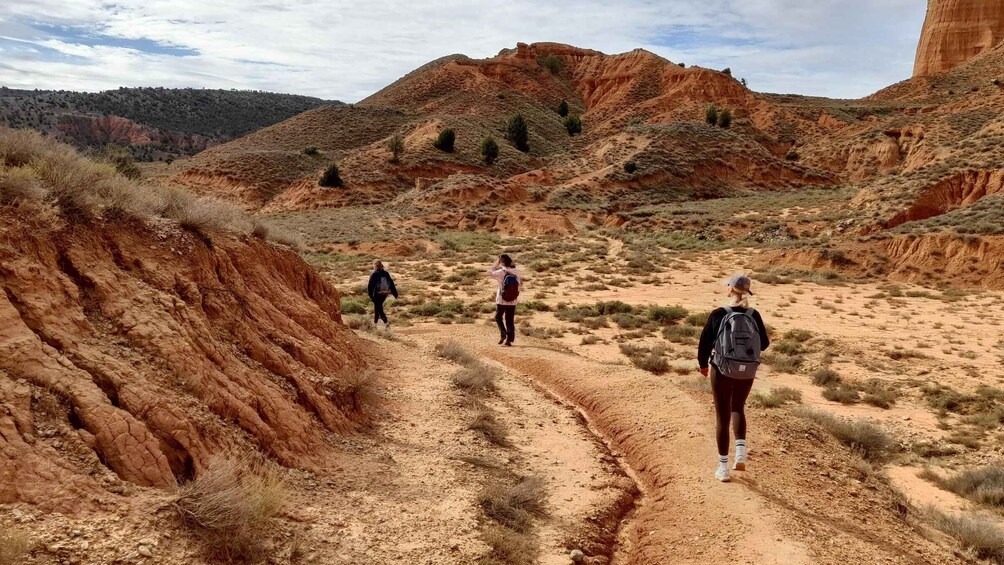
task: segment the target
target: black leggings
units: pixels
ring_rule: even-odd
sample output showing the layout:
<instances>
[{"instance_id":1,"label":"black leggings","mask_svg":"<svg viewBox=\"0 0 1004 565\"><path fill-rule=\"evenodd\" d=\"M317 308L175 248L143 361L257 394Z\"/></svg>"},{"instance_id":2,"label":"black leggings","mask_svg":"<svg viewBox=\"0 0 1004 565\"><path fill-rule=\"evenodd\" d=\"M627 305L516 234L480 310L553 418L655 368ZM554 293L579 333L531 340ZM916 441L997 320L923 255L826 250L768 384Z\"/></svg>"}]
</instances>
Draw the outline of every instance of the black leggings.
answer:
<instances>
[{"instance_id":1,"label":"black leggings","mask_svg":"<svg viewBox=\"0 0 1004 565\"><path fill-rule=\"evenodd\" d=\"M744 406L753 385L753 379L735 379L719 374L716 368L712 364L709 375L714 399L717 423L716 437L719 455L727 456L729 452L729 424L731 418L736 440L746 440L746 420L744 410Z\"/></svg>"},{"instance_id":2,"label":"black leggings","mask_svg":"<svg viewBox=\"0 0 1004 565\"><path fill-rule=\"evenodd\" d=\"M514 318L516 309L516 305L497 305L497 309L495 318L500 332L500 339L506 341L510 344L514 342L515 336L515 329Z\"/></svg>"},{"instance_id":3,"label":"black leggings","mask_svg":"<svg viewBox=\"0 0 1004 565\"><path fill-rule=\"evenodd\" d=\"M374 324L378 323L381 319L385 324L389 323L386 315L384 311L384 303L388 296L379 294L372 298L375 307L374 316Z\"/></svg>"}]
</instances>

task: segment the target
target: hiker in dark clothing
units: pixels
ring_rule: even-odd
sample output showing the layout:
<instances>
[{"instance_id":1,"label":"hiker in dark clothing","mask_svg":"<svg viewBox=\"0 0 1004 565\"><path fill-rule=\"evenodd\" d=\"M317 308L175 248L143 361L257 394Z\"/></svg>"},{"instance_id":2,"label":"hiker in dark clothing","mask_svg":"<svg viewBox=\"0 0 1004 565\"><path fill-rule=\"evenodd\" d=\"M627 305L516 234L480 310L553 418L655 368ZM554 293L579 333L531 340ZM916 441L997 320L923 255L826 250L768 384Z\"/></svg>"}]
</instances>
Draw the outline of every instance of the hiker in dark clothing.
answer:
<instances>
[{"instance_id":1,"label":"hiker in dark clothing","mask_svg":"<svg viewBox=\"0 0 1004 565\"><path fill-rule=\"evenodd\" d=\"M381 261L375 261L375 269L370 276L368 286L368 295L373 302L375 307L374 316L374 325L377 325L380 320L384 321L385 326L390 326L386 315L384 311L384 303L388 297L392 295L396 300L398 297L398 292L391 276L385 269Z\"/></svg>"},{"instance_id":2,"label":"hiker in dark clothing","mask_svg":"<svg viewBox=\"0 0 1004 565\"><path fill-rule=\"evenodd\" d=\"M749 306L751 280L743 275L735 275L726 284L729 288L729 305L715 310L711 313L700 337L698 352L698 360L701 374L710 378L717 420L716 433L719 461L715 477L723 483L731 480L728 465L729 443L729 425L731 420L735 437L736 452L734 470L745 471L747 461L746 444L746 422L744 406L752 387L761 352L769 347L769 340L764 323L759 313ZM728 355L721 352L725 347L733 349ZM753 351L753 345L758 346L759 351Z\"/></svg>"},{"instance_id":3,"label":"hiker in dark clothing","mask_svg":"<svg viewBox=\"0 0 1004 565\"><path fill-rule=\"evenodd\" d=\"M498 289L496 293L496 322L500 332L499 345L511 346L515 339L515 313L522 284L522 279L513 261L509 255L503 254L488 271L488 275L496 280L498 284Z\"/></svg>"}]
</instances>

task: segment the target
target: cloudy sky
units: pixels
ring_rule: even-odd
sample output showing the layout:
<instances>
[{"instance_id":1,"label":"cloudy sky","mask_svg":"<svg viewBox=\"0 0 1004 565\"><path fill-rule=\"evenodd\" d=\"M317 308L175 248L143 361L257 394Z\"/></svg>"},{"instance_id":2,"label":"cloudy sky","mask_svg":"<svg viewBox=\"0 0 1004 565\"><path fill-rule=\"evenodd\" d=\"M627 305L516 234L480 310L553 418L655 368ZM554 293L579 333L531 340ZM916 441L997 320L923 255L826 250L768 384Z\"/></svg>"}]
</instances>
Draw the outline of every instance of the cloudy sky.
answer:
<instances>
[{"instance_id":1,"label":"cloudy sky","mask_svg":"<svg viewBox=\"0 0 1004 565\"><path fill-rule=\"evenodd\" d=\"M149 86L253 89L302 94L352 102L363 98L420 65L447 54L460 53L481 59L520 42L555 41L617 54L640 46L676 62L715 68L731 67L735 76L746 78L754 90L857 98L909 77L925 10L924 0L499 0L484 2L453 0L169 0L1 0L0 5L0 86L94 91L127 86Z\"/></svg>"}]
</instances>

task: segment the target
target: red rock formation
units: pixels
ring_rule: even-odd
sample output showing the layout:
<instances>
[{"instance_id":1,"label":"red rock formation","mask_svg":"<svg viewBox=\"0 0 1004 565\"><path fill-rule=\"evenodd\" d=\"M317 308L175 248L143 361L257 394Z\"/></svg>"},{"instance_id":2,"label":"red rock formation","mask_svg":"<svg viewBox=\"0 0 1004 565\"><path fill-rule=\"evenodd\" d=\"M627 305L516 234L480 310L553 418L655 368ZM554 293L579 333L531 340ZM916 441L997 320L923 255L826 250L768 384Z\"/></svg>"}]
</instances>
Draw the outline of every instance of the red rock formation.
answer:
<instances>
[{"instance_id":1,"label":"red rock formation","mask_svg":"<svg viewBox=\"0 0 1004 565\"><path fill-rule=\"evenodd\" d=\"M137 123L127 119L115 116L61 115L57 125L60 139L71 144L95 147L113 143L131 145L165 145L184 152L194 153L206 149L210 144L210 139L196 135L188 135L175 132L167 132Z\"/></svg>"},{"instance_id":2,"label":"red rock formation","mask_svg":"<svg viewBox=\"0 0 1004 565\"><path fill-rule=\"evenodd\" d=\"M249 442L285 465L317 469L328 450L325 433L350 431L358 418L353 391L341 376L362 366L358 340L341 324L338 293L293 253L254 240L219 234L210 242L168 225L148 226L138 222L69 226L59 231L0 210L0 427L0 502L23 501L49 508L71 508L87 504L99 490L96 479L111 470L122 479L139 485L165 487L200 473L212 452ZM59 398L66 411L55 416L40 409L40 399L48 395ZM48 437L39 435L39 426L50 430Z\"/></svg>"},{"instance_id":3,"label":"red rock formation","mask_svg":"<svg viewBox=\"0 0 1004 565\"><path fill-rule=\"evenodd\" d=\"M915 61L914 76L925 76L952 69L991 49L1004 40L1004 0L929 0L927 13Z\"/></svg>"}]
</instances>

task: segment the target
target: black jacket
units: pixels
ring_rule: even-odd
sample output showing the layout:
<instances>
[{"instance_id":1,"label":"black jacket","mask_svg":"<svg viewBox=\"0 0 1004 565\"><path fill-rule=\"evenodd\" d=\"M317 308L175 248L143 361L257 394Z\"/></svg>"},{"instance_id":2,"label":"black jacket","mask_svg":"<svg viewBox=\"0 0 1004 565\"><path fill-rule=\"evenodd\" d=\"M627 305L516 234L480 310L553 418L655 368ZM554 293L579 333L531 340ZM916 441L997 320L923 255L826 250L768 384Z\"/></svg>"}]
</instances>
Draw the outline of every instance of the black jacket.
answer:
<instances>
[{"instance_id":1,"label":"black jacket","mask_svg":"<svg viewBox=\"0 0 1004 565\"><path fill-rule=\"evenodd\" d=\"M374 270L370 277L368 285L368 294L371 300L377 300L379 285L381 277L385 277L387 278L391 293L396 298L398 298L398 292L391 276L385 269Z\"/></svg>"},{"instance_id":2,"label":"black jacket","mask_svg":"<svg viewBox=\"0 0 1004 565\"><path fill-rule=\"evenodd\" d=\"M698 350L698 361L701 368L707 368L721 324L728 313L724 307L715 310L711 313L705 326L701 334ZM753 317L759 329L761 344L761 350L766 350L769 345L769 340L764 323L758 311L754 310ZM735 312L744 312L747 310L741 307L732 307Z\"/></svg>"}]
</instances>

